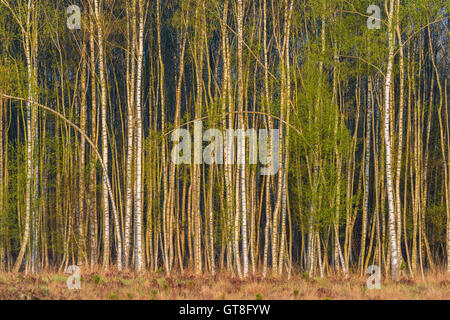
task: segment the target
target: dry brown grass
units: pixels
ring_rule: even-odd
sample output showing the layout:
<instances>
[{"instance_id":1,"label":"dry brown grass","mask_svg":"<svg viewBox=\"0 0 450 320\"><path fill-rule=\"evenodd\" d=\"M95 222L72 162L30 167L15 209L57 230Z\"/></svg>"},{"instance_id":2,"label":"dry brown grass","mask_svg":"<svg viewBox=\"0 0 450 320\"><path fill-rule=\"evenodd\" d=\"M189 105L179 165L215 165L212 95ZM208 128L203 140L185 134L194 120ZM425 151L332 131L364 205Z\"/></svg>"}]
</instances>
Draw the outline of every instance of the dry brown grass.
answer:
<instances>
[{"instance_id":1,"label":"dry brown grass","mask_svg":"<svg viewBox=\"0 0 450 320\"><path fill-rule=\"evenodd\" d=\"M259 276L252 276L244 281L231 276L225 273L221 273L213 277L206 275L198 278L189 272L181 274L169 276L159 273L146 273L136 276L131 272L102 271L82 268L81 290L68 290L66 283L68 274L49 272L42 272L38 275L31 275L7 273L0 273L0 299L76 299L87 300L139 299L152 300L191 299L195 300L214 299L245 299L249 300L292 299L322 300L333 299L360 299L364 300L377 299L397 300L402 299L450 299L450 283L448 275L444 273L426 275L423 280L421 276L415 279L403 277L399 282L395 283L386 278L382 280L381 290L367 290L365 277L351 276L348 280L336 276L310 279L306 276L301 274L294 276L289 280L285 278L272 278L264 279Z\"/></svg>"}]
</instances>

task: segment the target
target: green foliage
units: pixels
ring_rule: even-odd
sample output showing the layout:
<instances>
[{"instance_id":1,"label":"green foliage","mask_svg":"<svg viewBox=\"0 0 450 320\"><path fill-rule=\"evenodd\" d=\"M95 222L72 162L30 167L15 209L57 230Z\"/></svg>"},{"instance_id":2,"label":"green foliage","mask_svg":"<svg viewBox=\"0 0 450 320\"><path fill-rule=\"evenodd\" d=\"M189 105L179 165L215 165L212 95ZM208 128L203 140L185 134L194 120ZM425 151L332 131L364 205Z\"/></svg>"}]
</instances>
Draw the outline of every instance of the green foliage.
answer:
<instances>
[{"instance_id":1,"label":"green foliage","mask_svg":"<svg viewBox=\"0 0 450 320\"><path fill-rule=\"evenodd\" d=\"M164 289L167 289L168 287L168 285L164 277L160 278L159 279L158 277L157 282L159 285L160 286Z\"/></svg>"},{"instance_id":2,"label":"green foliage","mask_svg":"<svg viewBox=\"0 0 450 320\"><path fill-rule=\"evenodd\" d=\"M94 274L92 278L92 279L96 285L101 285L103 281L100 275L96 274Z\"/></svg>"},{"instance_id":3,"label":"green foliage","mask_svg":"<svg viewBox=\"0 0 450 320\"><path fill-rule=\"evenodd\" d=\"M312 214L317 227L328 227L333 221L333 216L337 209L336 201L338 172L336 156L337 151L344 160L349 150L351 141L349 130L345 126L342 121L343 116L338 106L333 102L332 91L322 75L317 72L318 62L320 56L312 49L303 65L302 74L302 87L296 99L297 105L292 121L296 127L301 129L302 136L292 135L290 144L293 148L292 152L297 158L302 169L298 172L293 165L291 169L292 174L300 173L302 177L297 177L294 181L300 179L304 180L303 187L297 193L302 195L299 205L304 207L300 210L307 217ZM345 185L341 183L340 196L344 200L346 191ZM343 200L340 204L340 210L344 209L346 204ZM294 184L298 188L298 183Z\"/></svg>"},{"instance_id":4,"label":"green foliage","mask_svg":"<svg viewBox=\"0 0 450 320\"><path fill-rule=\"evenodd\" d=\"M119 300L119 297L117 292L112 292L114 293L111 293L108 297L109 300Z\"/></svg>"},{"instance_id":5,"label":"green foliage","mask_svg":"<svg viewBox=\"0 0 450 320\"><path fill-rule=\"evenodd\" d=\"M186 284L187 287L191 287L195 284L193 280L188 280L187 279Z\"/></svg>"},{"instance_id":6,"label":"green foliage","mask_svg":"<svg viewBox=\"0 0 450 320\"><path fill-rule=\"evenodd\" d=\"M165 232L171 228L183 231L183 240L177 233L170 241L174 246L173 258L186 263L193 250L187 250L194 232L186 229L193 219L187 215L194 207L193 169L187 166L175 170L175 184L169 201L167 186L170 143L170 131L174 129L175 93L177 82L181 79L180 123L185 123L197 116L205 117L204 124L210 128L222 126L224 102L227 111L238 110L238 79L244 79L244 109L284 117L290 126L285 128L285 145L289 153L287 199L288 235L293 244L292 255L311 223L326 248L331 226L350 221L353 233L340 234L359 236L362 197L363 155L367 113L367 84L369 76L377 83L372 157L378 159L370 164L370 209L377 207L379 213L384 214L384 150L382 132L383 82L388 52L387 14L381 1L382 29L368 30L366 10L373 0L351 1L334 0L294 1L293 18L289 34L285 34L286 1L275 1L268 5L267 29L264 33L260 3L245 1L244 23L243 78L238 70L236 8L231 0L226 26L222 26L223 1L161 0L160 22L161 34L157 38L155 5L150 4L146 13L142 83L144 150L143 212L144 252L159 255L167 241ZM412 0L400 2L399 16L394 18L400 29L400 39L396 39L393 84L394 99L393 122L396 131L399 124L399 47L404 42L407 87L404 99L411 103L403 121L408 124L401 169L401 200L405 203L406 239L411 242L413 225L412 184L420 183L419 189L425 191L426 203L419 205L423 227L433 255L443 256L447 223L444 192L441 182L445 179L437 118L438 84L431 57L440 58L437 74L445 79L448 38L448 0ZM81 203L85 204L85 230L96 229L97 248L102 248L102 170L98 162L91 162L79 169L81 138L59 119L38 110L36 122L37 135L33 163L39 170L33 178L31 211L39 213L39 245L55 265L78 254L80 240L75 228ZM81 123L81 75L83 71L82 49L85 43L90 55L88 7L82 9L82 31L70 31L66 26L66 1L35 1L31 27L38 39L33 39L32 60L37 72L37 100L77 123ZM112 222L112 235L123 226L127 152L126 136L130 69L127 59L133 45L129 40L131 21L128 1L106 1L100 20L94 19L94 64L98 64L98 23L103 23L107 97L108 147L109 171L114 197L119 210L119 223ZM24 232L27 161L26 103L7 100L1 129L6 143L4 189L0 211L0 248L7 248L10 263L17 256ZM25 98L29 95L24 22L27 18L27 6L25 1L9 1L13 7L8 8L0 1L0 92ZM223 200L226 191L223 166L217 166L211 187L207 179L212 167L201 165L199 193L201 229L200 242L204 245L207 235L208 200L212 198L213 208L214 247L223 258L234 260L227 251L233 227L227 212L237 212L234 185L231 208ZM272 210L277 192L277 177L271 180L269 198L263 187L264 180L258 177L246 188L257 187L248 193L248 213L256 213L255 220L250 222L251 237L258 236L255 252L260 243L267 243L263 229L268 220L265 212ZM87 133L92 138L95 125L101 127L99 68L91 65L87 59ZM415 149L427 145L420 141L429 118L431 127L428 174L417 181L421 173L411 171ZM86 177L86 187L91 186L87 178L91 168L95 169L97 182L82 200L79 183L80 174ZM230 87L225 91L224 60L222 49L228 50L230 61ZM260 128L265 125L263 116L248 114L247 126ZM263 35L267 36L268 89L265 82ZM185 43L184 70L180 75L181 43ZM109 281L95 274L92 279L98 286ZM287 59L282 59L284 49L280 48L286 35ZM397 154L398 135L394 132L393 154ZM167 281L162 277L157 280L158 286L167 289ZM350 241L347 252L353 260L355 252ZM289 103L282 97L288 86L290 91ZM164 269L158 264L156 274L163 277ZM93 157L89 146L86 150L86 160ZM201 84L201 98L197 93L197 78ZM252 174L257 165L249 165L247 173ZM89 221L90 214L97 215L97 222ZM117 247L117 234L109 244ZM428 38L435 45L433 53L429 47ZM147 279L139 277L136 282L143 285ZM148 242L162 248L146 248ZM222 37L222 27L227 31L226 41ZM236 238L240 248L242 237L240 233ZM193 280L186 280L186 286L193 286ZM174 212L164 210L172 204ZM283 126L273 118L274 126ZM192 132L192 124L183 126ZM372 178L376 167L379 176ZM427 165L419 163L420 171ZM305 272L301 278L310 280ZM233 172L232 185L237 181ZM119 279L126 286L128 281Z\"/></svg>"},{"instance_id":7,"label":"green foliage","mask_svg":"<svg viewBox=\"0 0 450 320\"><path fill-rule=\"evenodd\" d=\"M132 283L131 280L125 279L120 279L120 282L123 284L121 285L128 286Z\"/></svg>"},{"instance_id":8,"label":"green foliage","mask_svg":"<svg viewBox=\"0 0 450 320\"><path fill-rule=\"evenodd\" d=\"M49 295L50 291L46 285L40 285L39 288L40 292L45 296Z\"/></svg>"},{"instance_id":9,"label":"green foliage","mask_svg":"<svg viewBox=\"0 0 450 320\"><path fill-rule=\"evenodd\" d=\"M406 270L406 263L403 261L402 261L399 268L401 270Z\"/></svg>"},{"instance_id":10,"label":"green foliage","mask_svg":"<svg viewBox=\"0 0 450 320\"><path fill-rule=\"evenodd\" d=\"M61 275L55 275L53 276L52 276L51 280L55 282L61 282L65 283L67 280L67 278Z\"/></svg>"}]
</instances>

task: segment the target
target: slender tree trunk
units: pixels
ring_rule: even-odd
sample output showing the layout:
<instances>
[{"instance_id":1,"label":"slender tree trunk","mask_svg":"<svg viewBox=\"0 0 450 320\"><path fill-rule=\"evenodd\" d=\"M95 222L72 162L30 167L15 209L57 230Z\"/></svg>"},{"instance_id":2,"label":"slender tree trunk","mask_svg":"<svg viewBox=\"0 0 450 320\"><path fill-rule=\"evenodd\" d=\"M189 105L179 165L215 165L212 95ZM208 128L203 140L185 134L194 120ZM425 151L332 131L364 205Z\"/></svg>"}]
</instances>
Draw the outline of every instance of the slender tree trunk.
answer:
<instances>
[{"instance_id":1,"label":"slender tree trunk","mask_svg":"<svg viewBox=\"0 0 450 320\"><path fill-rule=\"evenodd\" d=\"M141 86L142 79L144 35L145 19L144 20L145 9L143 0L139 0L139 40L138 45L137 68L136 95L136 165L136 193L135 206L136 210L135 217L135 248L136 246L135 268L137 272L143 272L143 266L142 231L143 202L142 177L143 134L142 115Z\"/></svg>"},{"instance_id":2,"label":"slender tree trunk","mask_svg":"<svg viewBox=\"0 0 450 320\"><path fill-rule=\"evenodd\" d=\"M131 235L131 222L133 210L133 181L135 177L134 171L135 149L134 140L135 122L135 91L136 41L136 1L131 1L131 16L128 34L129 53L127 61L127 87L128 91L127 98L127 145L126 168L125 217L124 240L124 267L127 268L129 263Z\"/></svg>"},{"instance_id":3,"label":"slender tree trunk","mask_svg":"<svg viewBox=\"0 0 450 320\"><path fill-rule=\"evenodd\" d=\"M28 88L28 98L26 116L27 144L27 161L26 180L25 203L25 211L24 234L22 238L20 250L13 269L15 273L18 272L21 266L25 252L30 236L30 220L31 210L34 210L32 200L34 198L32 192L34 161L35 128L32 124L36 111L36 107L33 103L35 96L34 92L37 86L37 81L36 76L33 72L34 69L32 63L33 59L32 55L34 51L32 47L33 41L31 38L33 31L37 27L32 21L34 17L34 13L32 11L35 5L34 1L29 0L27 5L25 30L23 30L25 57L26 55Z\"/></svg>"},{"instance_id":4,"label":"slender tree trunk","mask_svg":"<svg viewBox=\"0 0 450 320\"><path fill-rule=\"evenodd\" d=\"M78 235L79 239L78 258L78 264L81 265L87 262L85 247L84 225L86 193L85 190L85 162L86 150L85 146L86 142L84 137L82 135L80 143L80 149L79 180L79 187L80 189L79 194L78 217ZM87 86L86 82L87 64L87 58L86 43L83 39L82 57L81 84L80 122L80 127L83 132L86 132L86 128L87 118L86 114L87 110Z\"/></svg>"},{"instance_id":5,"label":"slender tree trunk","mask_svg":"<svg viewBox=\"0 0 450 320\"><path fill-rule=\"evenodd\" d=\"M385 142L386 164L386 181L388 202L389 226L389 238L391 257L392 279L397 281L399 274L398 256L397 245L397 239L395 225L395 214L392 172L391 140L390 127L391 99L391 90L392 72L394 60L394 37L393 24L394 0L390 0L390 7L388 15L388 22L389 50L388 63L385 81L385 97L384 132Z\"/></svg>"}]
</instances>

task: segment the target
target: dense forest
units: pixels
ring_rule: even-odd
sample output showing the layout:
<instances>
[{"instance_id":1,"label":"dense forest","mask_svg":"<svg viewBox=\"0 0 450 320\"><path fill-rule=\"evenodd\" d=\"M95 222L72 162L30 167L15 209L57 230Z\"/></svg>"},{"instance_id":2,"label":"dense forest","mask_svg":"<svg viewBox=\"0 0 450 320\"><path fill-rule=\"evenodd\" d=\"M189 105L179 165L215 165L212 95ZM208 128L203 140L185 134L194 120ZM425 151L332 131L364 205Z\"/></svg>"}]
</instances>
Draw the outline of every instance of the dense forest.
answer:
<instances>
[{"instance_id":1,"label":"dense forest","mask_svg":"<svg viewBox=\"0 0 450 320\"><path fill-rule=\"evenodd\" d=\"M256 273L266 277L307 273L311 276L365 274L369 265L379 265L383 273L397 280L402 273L419 277L426 272L450 272L450 130L448 97L449 53L449 2L444 0L187 0L83 0L61 1L29 0L0 0L0 271L39 273L43 269L63 270L72 265L171 273L190 271L200 275L227 271L242 279ZM279 169L273 174L262 174L264 163L251 161L249 143L219 150L226 163L175 164L171 156L178 139L172 134L181 128L193 135L200 119L204 129L278 129L280 134L276 158ZM203 148L208 145L204 137L195 142Z\"/></svg>"}]
</instances>

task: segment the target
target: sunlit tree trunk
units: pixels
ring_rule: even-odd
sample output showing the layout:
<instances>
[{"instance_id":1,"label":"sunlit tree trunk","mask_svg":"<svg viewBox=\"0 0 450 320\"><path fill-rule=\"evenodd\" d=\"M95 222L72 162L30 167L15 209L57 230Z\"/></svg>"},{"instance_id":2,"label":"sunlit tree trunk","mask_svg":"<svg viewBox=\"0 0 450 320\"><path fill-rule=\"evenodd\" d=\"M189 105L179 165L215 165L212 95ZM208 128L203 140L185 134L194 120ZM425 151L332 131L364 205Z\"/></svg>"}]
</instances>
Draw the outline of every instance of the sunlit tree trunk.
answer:
<instances>
[{"instance_id":1,"label":"sunlit tree trunk","mask_svg":"<svg viewBox=\"0 0 450 320\"><path fill-rule=\"evenodd\" d=\"M105 64L104 45L103 23L100 15L102 11L100 7L99 0L95 0L95 13L97 25L97 32L99 52L98 58L99 68L99 77L101 92L100 102L101 100L102 144L102 154L104 167L103 170L103 183L102 187L103 203L103 224L104 228L103 239L103 265L104 269L108 269L110 260L110 225L109 208L108 189L109 187L107 183L108 175L108 154L109 150L108 145L107 103L107 89ZM116 227L117 249L118 247L117 258L117 265L119 270L121 269L122 259L122 248L120 227L117 212L114 212L114 218Z\"/></svg>"},{"instance_id":2,"label":"sunlit tree trunk","mask_svg":"<svg viewBox=\"0 0 450 320\"><path fill-rule=\"evenodd\" d=\"M366 134L364 148L365 152L364 169L364 187L363 210L363 215L361 240L360 261L360 271L362 275L366 272L364 270L365 266L365 254L367 234L367 218L369 207L370 170L371 148L371 138L372 116L372 79L370 76L368 80L367 105L367 109Z\"/></svg>"},{"instance_id":3,"label":"sunlit tree trunk","mask_svg":"<svg viewBox=\"0 0 450 320\"><path fill-rule=\"evenodd\" d=\"M86 198L85 185L85 166L86 146L85 148L86 140L82 135L80 143L80 148L79 179L79 193L78 216L77 222L78 224L78 236L79 240L78 257L78 264L82 265L87 262L86 256L85 243L84 222L85 218L85 202ZM81 79L81 90L80 113L80 127L83 132L86 132L87 114L86 116L87 108L87 86L86 82L87 64L87 58L86 43L83 39L81 60L82 58Z\"/></svg>"},{"instance_id":4,"label":"sunlit tree trunk","mask_svg":"<svg viewBox=\"0 0 450 320\"><path fill-rule=\"evenodd\" d=\"M127 145L126 168L125 215L124 238L124 267L127 269L129 262L131 235L131 222L133 210L133 193L134 165L135 153L134 142L135 120L135 87L136 45L135 39L136 35L136 1L131 1L131 8L127 7L128 13L131 16L128 21L128 47L129 52L127 55L127 124Z\"/></svg>"},{"instance_id":5,"label":"sunlit tree trunk","mask_svg":"<svg viewBox=\"0 0 450 320\"><path fill-rule=\"evenodd\" d=\"M246 203L247 199L246 192L246 180L245 157L245 137L241 144L238 144L239 151L238 152L238 162L240 165L239 169L240 173L240 185L241 191L240 195L241 199L242 225L242 237L243 259L243 278L247 277L248 273L248 245L247 222L247 207ZM242 112L244 108L244 92L243 57L243 20L244 8L242 0L238 0L237 5L237 25L238 47L237 51L238 63L238 96L237 105L240 112L239 117L239 129L245 130L244 116Z\"/></svg>"},{"instance_id":6,"label":"sunlit tree trunk","mask_svg":"<svg viewBox=\"0 0 450 320\"><path fill-rule=\"evenodd\" d=\"M265 200L265 207L266 219L264 233L263 267L263 278L267 275L268 260L269 252L269 238L270 234L272 209L271 198L270 184L271 180L271 176L267 175L265 183ZM269 86L269 74L268 53L267 34L268 36L267 23L267 0L263 0L263 40L264 62L264 98L263 111L271 113L269 94L270 87ZM267 126L272 130L272 118L268 116L267 122L268 122ZM272 150L271 145L269 140L269 153L267 156L268 160L272 158L270 152Z\"/></svg>"},{"instance_id":7,"label":"sunlit tree trunk","mask_svg":"<svg viewBox=\"0 0 450 320\"><path fill-rule=\"evenodd\" d=\"M36 106L30 102L35 102L35 91L37 87L37 76L34 72L34 67L32 64L34 60L33 54L35 53L33 46L37 44L33 38L37 37L37 28L34 14L35 6L34 1L29 0L27 4L26 15L26 22L20 26L22 26L23 43L26 60L27 76L28 86L27 90L28 99L26 111L27 152L26 188L25 195L25 210L24 233L21 242L20 250L13 268L14 272L18 272L22 264L23 259L30 236L30 219L31 211L33 206L32 199L34 199L33 190L34 162L35 132L35 128L33 125L36 114Z\"/></svg>"},{"instance_id":8,"label":"sunlit tree trunk","mask_svg":"<svg viewBox=\"0 0 450 320\"><path fill-rule=\"evenodd\" d=\"M390 8L388 14L388 22L389 52L387 70L385 79L384 106L385 104L384 117L384 133L385 143L386 165L386 182L388 202L389 234L390 251L391 257L392 278L397 281L399 274L398 256L397 245L397 241L395 225L395 214L392 172L391 140L390 127L391 99L391 90L392 72L394 60L394 35L393 24L394 0L390 0Z\"/></svg>"},{"instance_id":9,"label":"sunlit tree trunk","mask_svg":"<svg viewBox=\"0 0 450 320\"><path fill-rule=\"evenodd\" d=\"M398 256L401 263L401 220L401 199L400 186L401 176L402 162L403 140L403 134L404 100L404 52L402 39L401 35L400 24L398 21L400 18L399 14L400 6L400 0L396 0L396 22L395 26L398 40L400 48L399 49L400 86L399 101L398 136L397 157L396 170L395 193L396 204L397 231L397 244Z\"/></svg>"},{"instance_id":10,"label":"sunlit tree trunk","mask_svg":"<svg viewBox=\"0 0 450 320\"><path fill-rule=\"evenodd\" d=\"M101 92L100 96L101 114L101 126L102 156L106 169L108 169L108 143L107 120L107 86L105 76L104 44L103 35L102 19L100 15L101 10L99 4L99 0L94 0L94 7L97 26L98 55L99 77ZM104 269L108 269L110 260L110 228L109 205L106 182L106 175L108 175L108 170L102 173L104 175L102 187L103 220L103 255L102 262Z\"/></svg>"},{"instance_id":11,"label":"sunlit tree trunk","mask_svg":"<svg viewBox=\"0 0 450 320\"><path fill-rule=\"evenodd\" d=\"M97 237L98 232L97 223L97 190L96 159L93 150L90 150L89 188L89 232L90 254L90 266L92 267L98 262ZM89 2L89 33L90 55L90 70L91 92L91 138L94 142L97 147L98 145L98 127L97 96L96 65L95 42L95 36L94 21L95 17L93 4Z\"/></svg>"},{"instance_id":12,"label":"sunlit tree trunk","mask_svg":"<svg viewBox=\"0 0 450 320\"><path fill-rule=\"evenodd\" d=\"M446 233L447 237L446 241L447 255L447 273L450 273L450 189L449 185L450 175L450 140L449 115L447 95L447 78L444 77L445 81L444 89L443 90L441 80L433 50L429 18L427 18L428 26L428 37L432 63L436 78L436 81L438 85L439 98L438 115L440 134L441 151L443 160L444 174L444 195L446 212L447 224ZM443 121L442 117L443 112L445 117ZM443 105L445 105L444 113L443 111Z\"/></svg>"},{"instance_id":13,"label":"sunlit tree trunk","mask_svg":"<svg viewBox=\"0 0 450 320\"><path fill-rule=\"evenodd\" d=\"M139 35L137 63L136 95L136 193L135 206L136 210L135 217L135 248L136 252L135 261L135 267L137 272L143 271L142 228L143 205L142 174L143 136L142 111L141 91L142 79L143 57L145 18L144 20L145 9L143 0L139 0Z\"/></svg>"}]
</instances>

